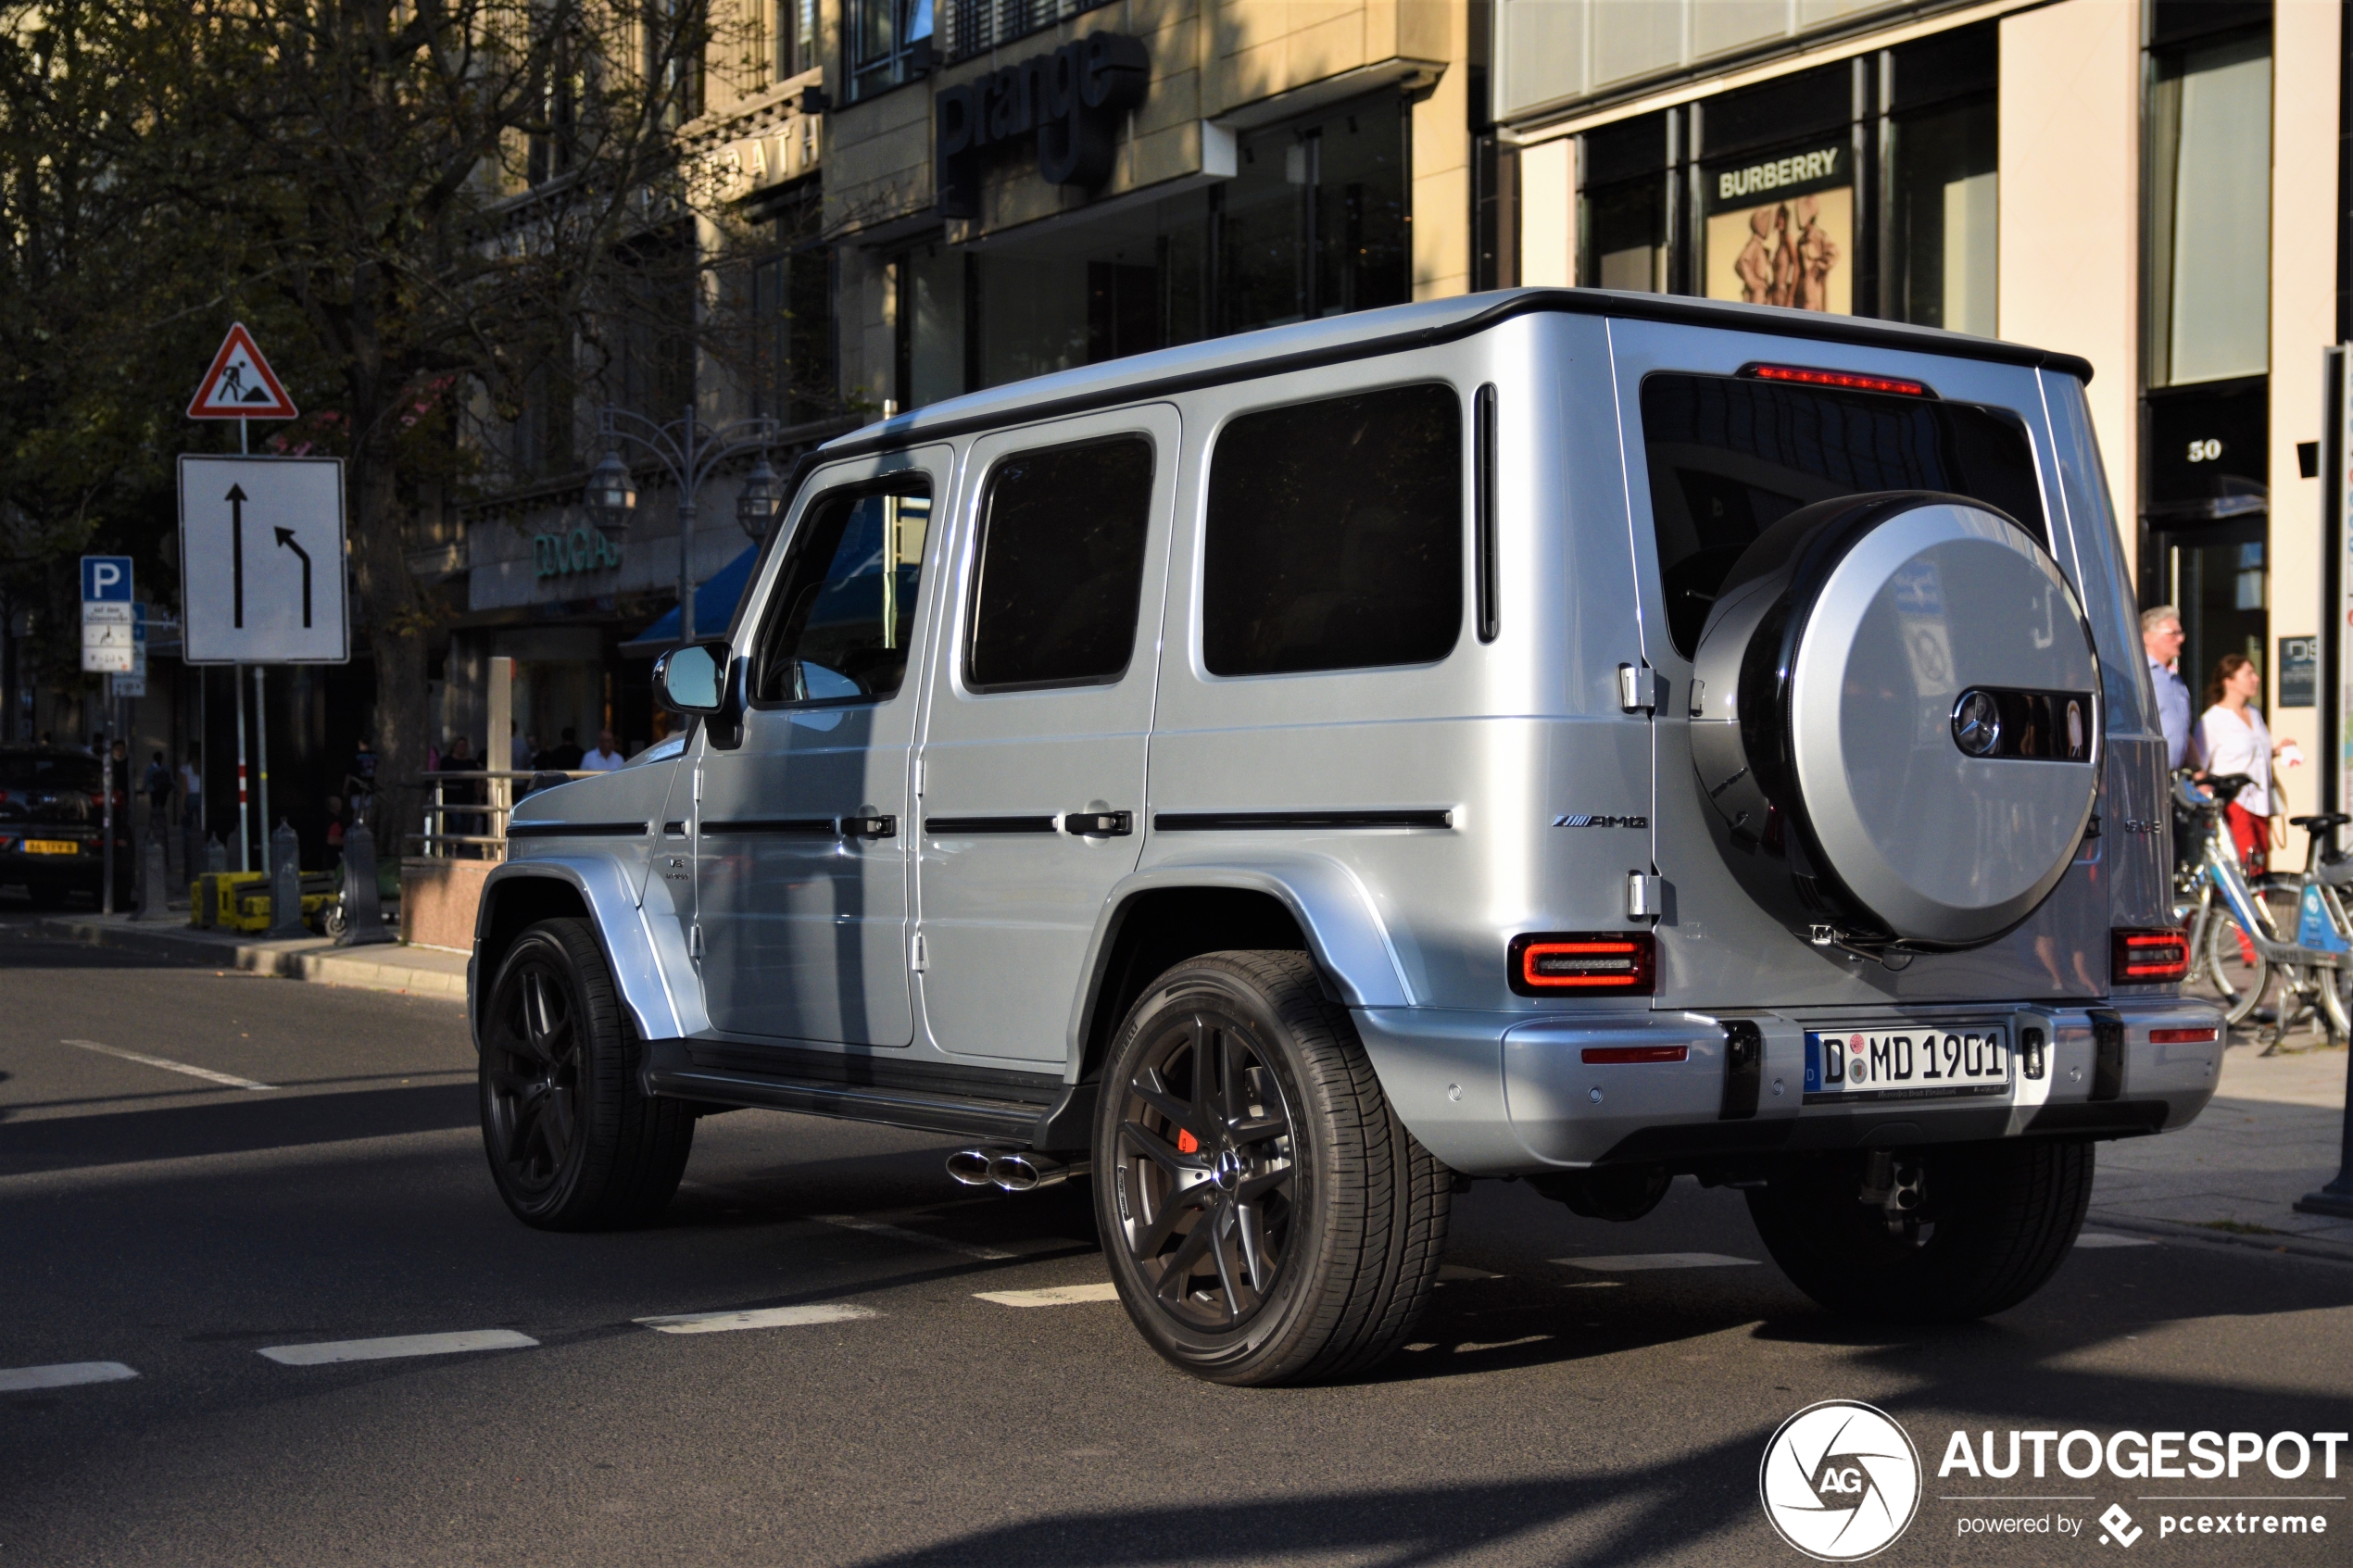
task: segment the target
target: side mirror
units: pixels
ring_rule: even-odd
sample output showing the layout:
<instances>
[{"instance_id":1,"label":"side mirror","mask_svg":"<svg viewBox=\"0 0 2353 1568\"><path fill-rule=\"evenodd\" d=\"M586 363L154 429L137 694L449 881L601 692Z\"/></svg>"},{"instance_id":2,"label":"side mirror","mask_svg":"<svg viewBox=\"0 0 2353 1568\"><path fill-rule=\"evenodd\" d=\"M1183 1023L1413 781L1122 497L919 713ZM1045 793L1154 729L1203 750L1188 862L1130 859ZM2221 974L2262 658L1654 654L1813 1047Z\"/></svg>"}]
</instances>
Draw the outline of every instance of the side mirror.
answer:
<instances>
[{"instance_id":1,"label":"side mirror","mask_svg":"<svg viewBox=\"0 0 2353 1568\"><path fill-rule=\"evenodd\" d=\"M706 715L719 713L724 703L724 677L729 659L729 645L722 639L682 646L662 656L654 668L653 684L666 706L678 712Z\"/></svg>"}]
</instances>

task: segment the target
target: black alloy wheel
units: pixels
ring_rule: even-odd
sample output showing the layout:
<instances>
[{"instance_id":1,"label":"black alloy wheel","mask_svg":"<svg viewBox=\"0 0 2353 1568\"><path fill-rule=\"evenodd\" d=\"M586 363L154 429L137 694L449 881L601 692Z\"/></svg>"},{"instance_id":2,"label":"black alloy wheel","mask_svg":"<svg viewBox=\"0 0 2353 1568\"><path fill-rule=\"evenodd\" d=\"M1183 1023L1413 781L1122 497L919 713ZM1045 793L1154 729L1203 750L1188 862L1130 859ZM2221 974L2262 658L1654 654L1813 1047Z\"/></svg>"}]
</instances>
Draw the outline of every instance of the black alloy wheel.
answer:
<instances>
[{"instance_id":1,"label":"black alloy wheel","mask_svg":"<svg viewBox=\"0 0 2353 1568\"><path fill-rule=\"evenodd\" d=\"M532 1200L545 1196L563 1175L578 1153L579 1042L575 1025L577 1009L568 977L547 955L534 951L518 954L502 976L498 1013L491 1022L483 1065L486 1123L492 1153L509 1190Z\"/></svg>"},{"instance_id":2,"label":"black alloy wheel","mask_svg":"<svg viewBox=\"0 0 2353 1568\"><path fill-rule=\"evenodd\" d=\"M1124 1087L1117 1134L1122 1159L1118 1165L1128 1215L1121 1239L1158 1305L1187 1324L1209 1330L1234 1329L1261 1310L1281 1273L1307 1174L1297 1163L1292 1116L1277 1073L1247 1021L1214 1005L1201 1005L1167 1016Z\"/></svg>"},{"instance_id":3,"label":"black alloy wheel","mask_svg":"<svg viewBox=\"0 0 2353 1568\"><path fill-rule=\"evenodd\" d=\"M686 1102L647 1097L638 1082L641 1049L589 922L570 917L539 922L521 935L503 960L481 1020L480 1104L486 1155L500 1195L519 1219L537 1228L575 1231L651 1223L673 1195L692 1146L695 1108Z\"/></svg>"},{"instance_id":4,"label":"black alloy wheel","mask_svg":"<svg viewBox=\"0 0 2353 1568\"><path fill-rule=\"evenodd\" d=\"M1109 1044L1093 1141L1098 1224L1114 1280L1132 1321L1164 1359L1197 1376L1234 1386L1339 1378L1368 1367L1403 1343L1428 1299L1445 1242L1453 1174L1415 1140L1389 1105L1346 1009L1329 998L1311 958L1301 951L1211 952L1167 970L1137 1000Z\"/></svg>"}]
</instances>

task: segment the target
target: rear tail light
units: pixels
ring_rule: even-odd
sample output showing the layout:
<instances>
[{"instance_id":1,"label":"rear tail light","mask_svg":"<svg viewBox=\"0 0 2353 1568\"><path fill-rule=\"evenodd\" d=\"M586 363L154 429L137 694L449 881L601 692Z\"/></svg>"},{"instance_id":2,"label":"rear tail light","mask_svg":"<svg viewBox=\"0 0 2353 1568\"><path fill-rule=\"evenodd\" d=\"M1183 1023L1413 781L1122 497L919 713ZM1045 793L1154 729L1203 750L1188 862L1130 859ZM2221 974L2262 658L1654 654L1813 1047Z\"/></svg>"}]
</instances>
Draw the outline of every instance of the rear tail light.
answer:
<instances>
[{"instance_id":1,"label":"rear tail light","mask_svg":"<svg viewBox=\"0 0 2353 1568\"><path fill-rule=\"evenodd\" d=\"M1831 388L1926 397L1936 395L1924 383L1904 378L1885 377L1813 368L1753 363L1743 368L1739 375L1752 379Z\"/></svg>"},{"instance_id":2,"label":"rear tail light","mask_svg":"<svg viewBox=\"0 0 2353 1568\"><path fill-rule=\"evenodd\" d=\"M2141 929L2120 928L2112 930L2111 960L2111 981L2120 984L2177 983L2185 977L2188 966L2187 934L2176 928Z\"/></svg>"},{"instance_id":3,"label":"rear tail light","mask_svg":"<svg viewBox=\"0 0 2353 1568\"><path fill-rule=\"evenodd\" d=\"M1655 949L1654 935L1646 931L1579 934L1528 934L1514 938L1509 947L1508 974L1512 989L1522 996L1604 995L1651 995L1655 985Z\"/></svg>"},{"instance_id":4,"label":"rear tail light","mask_svg":"<svg viewBox=\"0 0 2353 1568\"><path fill-rule=\"evenodd\" d=\"M2150 1044L2213 1044L2220 1037L2217 1026L2208 1025L2199 1027L2154 1029L2150 1034Z\"/></svg>"},{"instance_id":5,"label":"rear tail light","mask_svg":"<svg viewBox=\"0 0 2353 1568\"><path fill-rule=\"evenodd\" d=\"M1607 1065L1685 1062L1688 1059L1688 1047L1680 1045L1663 1046L1584 1047L1581 1052L1581 1062L1587 1065Z\"/></svg>"}]
</instances>

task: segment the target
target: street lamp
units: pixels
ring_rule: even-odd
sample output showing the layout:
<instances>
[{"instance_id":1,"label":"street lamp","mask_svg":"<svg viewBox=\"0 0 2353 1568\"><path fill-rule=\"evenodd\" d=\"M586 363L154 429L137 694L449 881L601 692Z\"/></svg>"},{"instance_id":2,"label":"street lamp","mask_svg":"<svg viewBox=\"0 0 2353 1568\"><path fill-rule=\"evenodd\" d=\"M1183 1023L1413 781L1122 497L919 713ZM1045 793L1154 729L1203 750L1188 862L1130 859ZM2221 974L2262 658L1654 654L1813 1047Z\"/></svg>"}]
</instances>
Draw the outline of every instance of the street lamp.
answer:
<instances>
[{"instance_id":1,"label":"street lamp","mask_svg":"<svg viewBox=\"0 0 2353 1568\"><path fill-rule=\"evenodd\" d=\"M661 423L611 405L600 409L598 425L608 453L593 471L584 500L601 514L624 519L633 511L637 495L618 449L626 441L660 462L676 490L679 535L678 589L680 646L696 640L692 553L698 494L701 483L724 461L774 444L779 425L772 417L752 417L713 427L700 421L690 404L678 420Z\"/></svg>"},{"instance_id":2,"label":"street lamp","mask_svg":"<svg viewBox=\"0 0 2353 1568\"><path fill-rule=\"evenodd\" d=\"M769 464L763 451L747 477L736 502L736 514L739 524L755 543L763 540L769 529L781 514L786 499L783 483Z\"/></svg>"},{"instance_id":3,"label":"street lamp","mask_svg":"<svg viewBox=\"0 0 2353 1568\"><path fill-rule=\"evenodd\" d=\"M638 495L627 466L617 450L610 448L591 473L585 498L587 506L602 521L618 527L624 526L634 514Z\"/></svg>"}]
</instances>

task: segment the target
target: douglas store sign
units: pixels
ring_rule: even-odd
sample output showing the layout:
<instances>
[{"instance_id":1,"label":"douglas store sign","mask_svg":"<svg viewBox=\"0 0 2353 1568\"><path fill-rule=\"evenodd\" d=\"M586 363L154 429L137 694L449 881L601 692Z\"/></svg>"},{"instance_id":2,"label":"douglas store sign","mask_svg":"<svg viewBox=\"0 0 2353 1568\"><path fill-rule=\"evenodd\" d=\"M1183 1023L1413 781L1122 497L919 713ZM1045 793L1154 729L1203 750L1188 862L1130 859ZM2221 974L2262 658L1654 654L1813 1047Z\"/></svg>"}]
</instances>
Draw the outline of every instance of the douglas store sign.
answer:
<instances>
[{"instance_id":1,"label":"douglas store sign","mask_svg":"<svg viewBox=\"0 0 2353 1568\"><path fill-rule=\"evenodd\" d=\"M942 88L935 95L936 157L935 177L938 211L944 218L978 218L982 161L995 152L1013 149L1034 132L1039 175L1051 184L1099 188L1112 173L1116 133L1123 117L1143 101L1149 76L1149 55L1139 39L1101 31L955 86Z\"/></svg>"}]
</instances>

